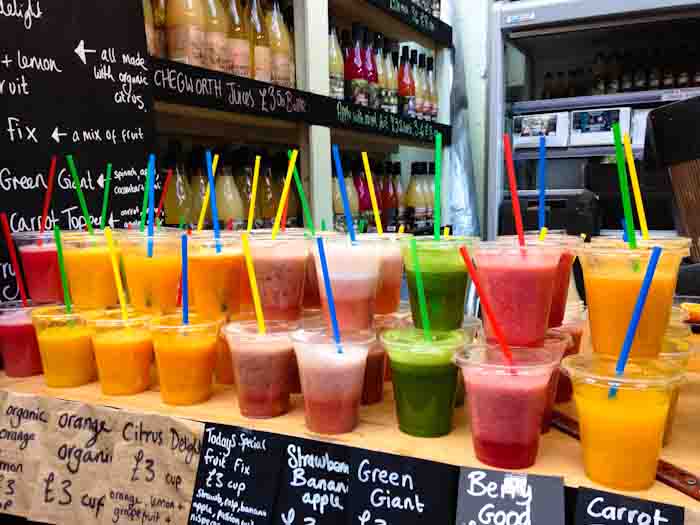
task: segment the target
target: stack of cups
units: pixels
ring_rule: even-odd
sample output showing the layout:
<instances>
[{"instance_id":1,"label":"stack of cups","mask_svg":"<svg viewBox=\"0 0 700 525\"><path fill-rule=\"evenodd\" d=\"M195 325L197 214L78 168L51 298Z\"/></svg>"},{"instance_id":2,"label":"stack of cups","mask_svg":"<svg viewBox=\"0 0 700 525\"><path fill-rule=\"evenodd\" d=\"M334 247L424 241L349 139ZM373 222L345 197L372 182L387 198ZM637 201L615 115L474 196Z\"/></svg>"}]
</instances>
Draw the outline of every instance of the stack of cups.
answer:
<instances>
[{"instance_id":1,"label":"stack of cups","mask_svg":"<svg viewBox=\"0 0 700 525\"><path fill-rule=\"evenodd\" d=\"M66 232L62 238L64 260L72 301L75 306L84 310L109 308L118 305L117 290L113 274L110 252L105 237L96 231L93 235L87 232ZM120 246L116 243L115 249L119 258L121 258Z\"/></svg>"}]
</instances>

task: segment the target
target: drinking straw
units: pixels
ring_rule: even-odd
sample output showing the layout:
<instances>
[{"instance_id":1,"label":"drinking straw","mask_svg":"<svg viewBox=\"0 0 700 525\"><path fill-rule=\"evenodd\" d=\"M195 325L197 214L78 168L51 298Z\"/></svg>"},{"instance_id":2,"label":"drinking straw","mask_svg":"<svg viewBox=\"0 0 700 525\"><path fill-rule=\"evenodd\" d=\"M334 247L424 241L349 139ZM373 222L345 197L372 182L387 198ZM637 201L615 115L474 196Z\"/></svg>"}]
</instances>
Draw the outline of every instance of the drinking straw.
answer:
<instances>
[{"instance_id":1,"label":"drinking straw","mask_svg":"<svg viewBox=\"0 0 700 525\"><path fill-rule=\"evenodd\" d=\"M185 229L184 228L184 223L185 219L184 215L181 215L179 219L178 229L181 230Z\"/></svg>"},{"instance_id":2,"label":"drinking straw","mask_svg":"<svg viewBox=\"0 0 700 525\"><path fill-rule=\"evenodd\" d=\"M506 165L512 203L513 212L518 239L520 246L524 246L525 245L523 224L518 196L514 165L510 138L508 134L504 133L503 137L504 143L504 149L506 160Z\"/></svg>"},{"instance_id":3,"label":"drinking straw","mask_svg":"<svg viewBox=\"0 0 700 525\"><path fill-rule=\"evenodd\" d=\"M343 353L341 345L341 340L339 327L337 319L334 300L329 274L329 270L325 253L323 240L320 236L316 238L322 271L327 303L330 317L333 335L337 348L338 353Z\"/></svg>"},{"instance_id":4,"label":"drinking straw","mask_svg":"<svg viewBox=\"0 0 700 525\"><path fill-rule=\"evenodd\" d=\"M417 244L415 238L411 238L410 243L410 253L414 270L416 286L419 303L419 307L423 329L424 340L429 343L432 339L432 335L430 322L427 307L424 285L420 268L419 259L417 253Z\"/></svg>"},{"instance_id":5,"label":"drinking straw","mask_svg":"<svg viewBox=\"0 0 700 525\"><path fill-rule=\"evenodd\" d=\"M401 234L403 234L405 230L405 225L401 224L399 227L398 233Z\"/></svg>"},{"instance_id":6,"label":"drinking straw","mask_svg":"<svg viewBox=\"0 0 700 525\"><path fill-rule=\"evenodd\" d=\"M542 227L539 234L538 240L540 241L544 241L548 233L548 228L546 227Z\"/></svg>"},{"instance_id":7,"label":"drinking straw","mask_svg":"<svg viewBox=\"0 0 700 525\"><path fill-rule=\"evenodd\" d=\"M311 234L315 236L316 233L310 209L300 177L296 165L294 167L294 179L300 199L304 216L307 226L310 230ZM288 150L288 158L291 158L292 152L291 150Z\"/></svg>"},{"instance_id":8,"label":"drinking straw","mask_svg":"<svg viewBox=\"0 0 700 525\"><path fill-rule=\"evenodd\" d=\"M648 241L649 235L644 206L641 193L630 139L629 134L625 133L623 137L624 146L632 187L634 197L641 230L643 239Z\"/></svg>"},{"instance_id":9,"label":"drinking straw","mask_svg":"<svg viewBox=\"0 0 700 525\"><path fill-rule=\"evenodd\" d=\"M211 192L212 185L208 182L205 193L200 214L197 225L197 231L202 231L204 223L206 212L209 207L211 196L212 190ZM217 153L214 157L212 169L215 176L216 170L218 163L219 157ZM211 165L211 157L208 157L206 161L207 165L207 173L209 172L209 168Z\"/></svg>"},{"instance_id":10,"label":"drinking straw","mask_svg":"<svg viewBox=\"0 0 700 525\"><path fill-rule=\"evenodd\" d=\"M210 150L206 150L205 154L207 171L209 182L209 190L211 202L211 207L216 253L221 253L220 228L215 188L214 173L212 162L212 155ZM215 161L218 165L218 156L217 154Z\"/></svg>"},{"instance_id":11,"label":"drinking straw","mask_svg":"<svg viewBox=\"0 0 700 525\"><path fill-rule=\"evenodd\" d=\"M149 193L148 216L148 229L147 252L148 258L153 257L153 240L155 220L154 218L155 196L155 167L156 159L155 154L150 154L148 166L149 174Z\"/></svg>"},{"instance_id":12,"label":"drinking straw","mask_svg":"<svg viewBox=\"0 0 700 525\"><path fill-rule=\"evenodd\" d=\"M150 178L151 174L147 163L147 169L146 178L144 186L144 193L141 211L141 215L140 224L139 228L140 232L144 232L146 223L146 216L148 205L149 192L150 184ZM150 163L150 157L149 160Z\"/></svg>"},{"instance_id":13,"label":"drinking straw","mask_svg":"<svg viewBox=\"0 0 700 525\"><path fill-rule=\"evenodd\" d=\"M467 249L464 244L459 249L466 266L471 279L474 284L482 306L489 321L506 360L509 365L512 365L512 354L509 346L505 338L502 328L497 320L489 300L485 294L480 280Z\"/></svg>"},{"instance_id":14,"label":"drinking straw","mask_svg":"<svg viewBox=\"0 0 700 525\"><path fill-rule=\"evenodd\" d=\"M7 245L12 266L22 302L24 307L28 307L28 300L21 273L14 244L12 238L8 220L5 211L0 214L0 219L2 223L2 229Z\"/></svg>"},{"instance_id":15,"label":"drinking straw","mask_svg":"<svg viewBox=\"0 0 700 525\"><path fill-rule=\"evenodd\" d=\"M173 170L168 168L166 178L164 182L163 188L156 214L156 218L159 219L162 213L165 198L173 175Z\"/></svg>"},{"instance_id":16,"label":"drinking straw","mask_svg":"<svg viewBox=\"0 0 700 525\"><path fill-rule=\"evenodd\" d=\"M181 239L181 257L182 261L181 282L180 288L181 290L182 314L182 321L183 325L189 325L188 274L188 234L182 234Z\"/></svg>"},{"instance_id":17,"label":"drinking straw","mask_svg":"<svg viewBox=\"0 0 700 525\"><path fill-rule=\"evenodd\" d=\"M257 188L259 176L261 156L257 155L255 159L252 187L250 205L249 203L249 208L247 226L247 231L250 232L253 226L255 205L256 201Z\"/></svg>"},{"instance_id":18,"label":"drinking straw","mask_svg":"<svg viewBox=\"0 0 700 525\"><path fill-rule=\"evenodd\" d=\"M442 171L441 167L442 157L442 134L438 131L435 136L435 181L434 202L434 239L438 241L440 237L441 215L441 177Z\"/></svg>"},{"instance_id":19,"label":"drinking straw","mask_svg":"<svg viewBox=\"0 0 700 525\"><path fill-rule=\"evenodd\" d=\"M325 219L322 219L321 222L321 231L323 231L325 232L327 228L326 225Z\"/></svg>"},{"instance_id":20,"label":"drinking straw","mask_svg":"<svg viewBox=\"0 0 700 525\"><path fill-rule=\"evenodd\" d=\"M347 226L351 241L356 243L356 238L351 209L345 183L340 153L338 146L335 143L332 148L340 194L343 202L344 212Z\"/></svg>"},{"instance_id":21,"label":"drinking straw","mask_svg":"<svg viewBox=\"0 0 700 525\"><path fill-rule=\"evenodd\" d=\"M546 225L546 180L545 176L546 170L546 138L540 135L539 144L538 182L539 194L538 212L539 228L541 231Z\"/></svg>"},{"instance_id":22,"label":"drinking straw","mask_svg":"<svg viewBox=\"0 0 700 525\"><path fill-rule=\"evenodd\" d=\"M383 236L383 230L380 213L377 202L373 180L368 158L367 153L363 151L361 154L368 183L369 190L372 207L378 234Z\"/></svg>"},{"instance_id":23,"label":"drinking straw","mask_svg":"<svg viewBox=\"0 0 700 525\"><path fill-rule=\"evenodd\" d=\"M288 206L289 202L285 200L282 213L281 223L280 227L283 232L286 231L287 216L288 210Z\"/></svg>"},{"instance_id":24,"label":"drinking straw","mask_svg":"<svg viewBox=\"0 0 700 525\"><path fill-rule=\"evenodd\" d=\"M57 253L57 258L63 291L64 297L64 301L66 313L71 314L72 312L72 304L67 276L65 268L61 238L61 234L58 225L54 225L53 230Z\"/></svg>"},{"instance_id":25,"label":"drinking straw","mask_svg":"<svg viewBox=\"0 0 700 525\"><path fill-rule=\"evenodd\" d=\"M104 234L110 254L111 261L116 288L118 295L122 319L125 321L128 319L127 304L122 282L120 270L117 253L114 246L111 228L107 226L104 229Z\"/></svg>"},{"instance_id":26,"label":"drinking straw","mask_svg":"<svg viewBox=\"0 0 700 525\"><path fill-rule=\"evenodd\" d=\"M249 233L245 232L241 237L246 267L249 278L251 292L258 328L258 332L263 335L266 333L266 327L264 319L256 276L249 243Z\"/></svg>"},{"instance_id":27,"label":"drinking straw","mask_svg":"<svg viewBox=\"0 0 700 525\"><path fill-rule=\"evenodd\" d=\"M661 247L655 246L652 250L642 284L625 337L621 351L616 366L616 376L623 376L634 339L653 279L662 251ZM617 386L612 386L609 390L608 397L611 399L615 397L617 390Z\"/></svg>"},{"instance_id":28,"label":"drinking straw","mask_svg":"<svg viewBox=\"0 0 700 525\"><path fill-rule=\"evenodd\" d=\"M364 219L360 219L358 223L358 231L359 233L363 233L364 232L365 224L366 221Z\"/></svg>"},{"instance_id":29,"label":"drinking straw","mask_svg":"<svg viewBox=\"0 0 700 525\"><path fill-rule=\"evenodd\" d=\"M56 170L57 157L53 154L51 161L47 185L47 189L44 198L41 223L40 224L40 233L43 234L45 230L48 213L52 195ZM40 236L38 244L41 245L42 241Z\"/></svg>"},{"instance_id":30,"label":"drinking straw","mask_svg":"<svg viewBox=\"0 0 700 525\"><path fill-rule=\"evenodd\" d=\"M279 231L283 211L285 204L287 201L293 175L294 166L295 166L298 154L298 150L294 149L288 164L288 168L276 216L272 229L271 236L274 241Z\"/></svg>"},{"instance_id":31,"label":"drinking straw","mask_svg":"<svg viewBox=\"0 0 700 525\"><path fill-rule=\"evenodd\" d=\"M81 209L86 223L87 229L92 236L94 233L84 195L80 184L80 180L76 169L72 155L66 155L66 157L75 187Z\"/></svg>"},{"instance_id":32,"label":"drinking straw","mask_svg":"<svg viewBox=\"0 0 700 525\"><path fill-rule=\"evenodd\" d=\"M450 234L449 226L445 226L443 229L443 237L448 238L449 238Z\"/></svg>"},{"instance_id":33,"label":"drinking straw","mask_svg":"<svg viewBox=\"0 0 700 525\"><path fill-rule=\"evenodd\" d=\"M102 210L100 224L100 228L103 229L105 228L106 218L108 206L109 198L110 185L111 181L112 169L112 164L108 162L107 166L107 170L105 182Z\"/></svg>"},{"instance_id":34,"label":"drinking straw","mask_svg":"<svg viewBox=\"0 0 700 525\"><path fill-rule=\"evenodd\" d=\"M625 219L625 228L627 235L629 247L633 249L637 248L636 235L634 227L629 190L627 179L627 174L625 165L624 154L619 123L615 122L612 127L614 137L618 175Z\"/></svg>"}]
</instances>

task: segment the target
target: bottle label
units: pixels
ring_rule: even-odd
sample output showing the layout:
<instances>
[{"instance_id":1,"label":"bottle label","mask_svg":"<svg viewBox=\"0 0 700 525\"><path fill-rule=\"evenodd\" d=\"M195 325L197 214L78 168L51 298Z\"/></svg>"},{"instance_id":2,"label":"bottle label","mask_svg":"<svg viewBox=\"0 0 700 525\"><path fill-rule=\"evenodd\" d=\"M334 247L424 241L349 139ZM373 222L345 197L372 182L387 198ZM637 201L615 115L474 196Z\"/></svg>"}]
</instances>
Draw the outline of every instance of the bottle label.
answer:
<instances>
[{"instance_id":1,"label":"bottle label","mask_svg":"<svg viewBox=\"0 0 700 525\"><path fill-rule=\"evenodd\" d=\"M331 73L329 78L330 84L329 86L330 90L330 97L339 100L343 100L345 95L344 78L340 74Z\"/></svg>"},{"instance_id":2,"label":"bottle label","mask_svg":"<svg viewBox=\"0 0 700 525\"><path fill-rule=\"evenodd\" d=\"M379 85L376 83L368 83L368 105L370 108L379 109L381 100L380 95Z\"/></svg>"},{"instance_id":3,"label":"bottle label","mask_svg":"<svg viewBox=\"0 0 700 525\"><path fill-rule=\"evenodd\" d=\"M204 67L205 43L205 32L196 26L188 25L181 25L169 28L168 33L168 49L171 60L184 63L195 66Z\"/></svg>"},{"instance_id":4,"label":"bottle label","mask_svg":"<svg viewBox=\"0 0 700 525\"><path fill-rule=\"evenodd\" d=\"M272 55L272 68L271 75L272 83L286 87L291 87L290 68L290 61L288 53L280 51L275 51Z\"/></svg>"},{"instance_id":5,"label":"bottle label","mask_svg":"<svg viewBox=\"0 0 700 525\"><path fill-rule=\"evenodd\" d=\"M423 117L424 111L424 99L421 97L416 96L415 101L415 105L416 117L420 119L424 118Z\"/></svg>"},{"instance_id":6,"label":"bottle label","mask_svg":"<svg viewBox=\"0 0 700 525\"><path fill-rule=\"evenodd\" d=\"M255 46L254 52L255 74L255 80L267 82L271 82L271 52L269 47L263 46Z\"/></svg>"},{"instance_id":7,"label":"bottle label","mask_svg":"<svg viewBox=\"0 0 700 525\"><path fill-rule=\"evenodd\" d=\"M432 118L433 108L432 101L426 98L423 105L423 118L426 120L431 120Z\"/></svg>"},{"instance_id":8,"label":"bottle label","mask_svg":"<svg viewBox=\"0 0 700 525\"><path fill-rule=\"evenodd\" d=\"M368 94L369 86L367 81L363 79L354 79L350 81L350 98L353 103L364 106L368 106Z\"/></svg>"},{"instance_id":9,"label":"bottle label","mask_svg":"<svg viewBox=\"0 0 700 525\"><path fill-rule=\"evenodd\" d=\"M206 45L205 66L212 70L226 72L230 71L230 58L228 44L228 39L224 33L216 32L208 32L206 36Z\"/></svg>"},{"instance_id":10,"label":"bottle label","mask_svg":"<svg viewBox=\"0 0 700 525\"><path fill-rule=\"evenodd\" d=\"M230 59L230 72L235 75L243 77L250 78L250 54L249 41L242 39L228 39L228 52Z\"/></svg>"},{"instance_id":11,"label":"bottle label","mask_svg":"<svg viewBox=\"0 0 700 525\"><path fill-rule=\"evenodd\" d=\"M407 117L415 117L416 115L415 96L399 96L399 104L400 114Z\"/></svg>"}]
</instances>

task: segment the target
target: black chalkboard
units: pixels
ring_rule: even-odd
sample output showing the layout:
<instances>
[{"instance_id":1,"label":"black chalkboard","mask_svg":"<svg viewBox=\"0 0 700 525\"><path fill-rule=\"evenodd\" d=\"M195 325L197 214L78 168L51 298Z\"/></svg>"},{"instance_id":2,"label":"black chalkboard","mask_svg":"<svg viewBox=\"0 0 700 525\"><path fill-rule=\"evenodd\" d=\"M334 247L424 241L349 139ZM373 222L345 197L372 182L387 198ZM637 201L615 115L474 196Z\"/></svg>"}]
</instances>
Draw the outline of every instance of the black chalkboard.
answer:
<instances>
[{"instance_id":1,"label":"black chalkboard","mask_svg":"<svg viewBox=\"0 0 700 525\"><path fill-rule=\"evenodd\" d=\"M434 40L437 43L447 47L452 47L452 29L449 25L434 17L428 12L419 7L410 0L366 0L371 4L393 15L393 16Z\"/></svg>"},{"instance_id":2,"label":"black chalkboard","mask_svg":"<svg viewBox=\"0 0 700 525\"><path fill-rule=\"evenodd\" d=\"M274 502L277 494L281 456L281 445L277 438L269 434L236 427L208 423L205 427L204 437L193 495L189 521L190 525L237 523L241 525L267 525L278 522L273 517Z\"/></svg>"},{"instance_id":3,"label":"black chalkboard","mask_svg":"<svg viewBox=\"0 0 700 525\"><path fill-rule=\"evenodd\" d=\"M578 490L575 520L575 525L627 525L631 524L640 525L646 524L661 525L684 525L684 508L667 504L634 498L582 487Z\"/></svg>"},{"instance_id":4,"label":"black chalkboard","mask_svg":"<svg viewBox=\"0 0 700 525\"><path fill-rule=\"evenodd\" d=\"M38 230L52 155L57 155L57 170L48 225L74 229L84 226L64 155L73 153L94 225L99 222L107 163L113 163L109 225L119 227L138 218L144 178L147 152L153 145L152 101L141 0L123 0L42 2L21 0L0 5L0 33L5 44L0 52L0 99L3 106L0 146L3 152L0 168L1 209L7 213L13 231ZM13 282L4 240L0 251L2 300L17 298L17 290Z\"/></svg>"},{"instance_id":5,"label":"black chalkboard","mask_svg":"<svg viewBox=\"0 0 700 525\"><path fill-rule=\"evenodd\" d=\"M351 463L353 468L350 489L349 524L372 525L400 524L404 525L419 524L455 524L455 515L459 469L453 466L419 459L352 448Z\"/></svg>"}]
</instances>

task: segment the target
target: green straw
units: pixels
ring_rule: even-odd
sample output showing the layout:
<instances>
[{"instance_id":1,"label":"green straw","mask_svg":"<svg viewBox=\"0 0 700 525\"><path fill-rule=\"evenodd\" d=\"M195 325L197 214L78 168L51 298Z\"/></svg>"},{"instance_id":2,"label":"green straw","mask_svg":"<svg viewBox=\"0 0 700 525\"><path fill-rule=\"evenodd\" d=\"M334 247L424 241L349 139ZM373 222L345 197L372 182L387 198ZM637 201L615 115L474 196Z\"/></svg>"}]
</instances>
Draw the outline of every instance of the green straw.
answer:
<instances>
[{"instance_id":1,"label":"green straw","mask_svg":"<svg viewBox=\"0 0 700 525\"><path fill-rule=\"evenodd\" d=\"M180 216L178 228L179 229L181 230L184 229L185 218L183 214L182 216Z\"/></svg>"},{"instance_id":2,"label":"green straw","mask_svg":"<svg viewBox=\"0 0 700 525\"><path fill-rule=\"evenodd\" d=\"M54 237L56 246L57 256L63 291L66 313L71 314L72 312L72 305L67 276L65 269L62 244L60 231L58 225L54 225Z\"/></svg>"},{"instance_id":3,"label":"green straw","mask_svg":"<svg viewBox=\"0 0 700 525\"><path fill-rule=\"evenodd\" d=\"M315 236L316 233L312 217L307 199L300 178L297 168L295 163L293 175L294 179L301 202L305 220L307 225L311 232L311 235ZM288 158L291 158L292 150L288 150Z\"/></svg>"},{"instance_id":4,"label":"green straw","mask_svg":"<svg viewBox=\"0 0 700 525\"><path fill-rule=\"evenodd\" d=\"M146 220L146 216L148 209L149 204L148 199L150 184L150 178L151 174L150 165L149 163L149 169L147 169L146 179L144 187L144 191L143 202L141 212L141 219L139 228L141 232L145 231Z\"/></svg>"},{"instance_id":5,"label":"green straw","mask_svg":"<svg viewBox=\"0 0 700 525\"><path fill-rule=\"evenodd\" d=\"M327 228L326 225L325 219L322 219L321 222L321 231L326 231Z\"/></svg>"},{"instance_id":6,"label":"green straw","mask_svg":"<svg viewBox=\"0 0 700 525\"><path fill-rule=\"evenodd\" d=\"M107 171L104 191L102 211L101 215L100 228L104 230L105 226L108 206L109 197L109 193L111 180L112 170L112 164L108 162L107 167Z\"/></svg>"},{"instance_id":7,"label":"green straw","mask_svg":"<svg viewBox=\"0 0 700 525\"><path fill-rule=\"evenodd\" d=\"M415 238L411 238L410 243L410 249L412 261L414 267L415 281L419 303L419 307L423 329L425 342L430 342L432 339L430 323L427 309L427 305L424 286L417 253L417 246Z\"/></svg>"},{"instance_id":8,"label":"green straw","mask_svg":"<svg viewBox=\"0 0 700 525\"><path fill-rule=\"evenodd\" d=\"M66 155L66 158L76 190L79 202L84 218L85 218L88 231L91 235L94 233L84 195L81 188L80 181L74 162L72 155Z\"/></svg>"},{"instance_id":9,"label":"green straw","mask_svg":"<svg viewBox=\"0 0 700 525\"><path fill-rule=\"evenodd\" d=\"M358 232L360 233L364 233L365 224L365 220L363 219L361 219L358 224Z\"/></svg>"},{"instance_id":10,"label":"green straw","mask_svg":"<svg viewBox=\"0 0 700 525\"><path fill-rule=\"evenodd\" d=\"M439 241L441 234L441 172L442 150L442 134L438 131L435 136L435 176L434 207L434 239Z\"/></svg>"},{"instance_id":11,"label":"green straw","mask_svg":"<svg viewBox=\"0 0 700 525\"><path fill-rule=\"evenodd\" d=\"M633 218L629 188L628 184L624 153L619 123L614 123L612 127L614 137L618 175L624 213L626 230L629 247L631 249L637 248L636 235Z\"/></svg>"}]
</instances>

